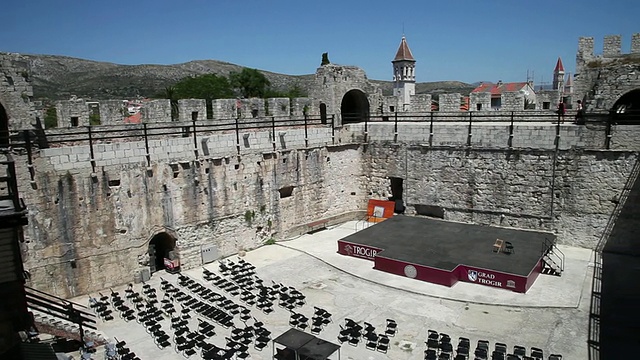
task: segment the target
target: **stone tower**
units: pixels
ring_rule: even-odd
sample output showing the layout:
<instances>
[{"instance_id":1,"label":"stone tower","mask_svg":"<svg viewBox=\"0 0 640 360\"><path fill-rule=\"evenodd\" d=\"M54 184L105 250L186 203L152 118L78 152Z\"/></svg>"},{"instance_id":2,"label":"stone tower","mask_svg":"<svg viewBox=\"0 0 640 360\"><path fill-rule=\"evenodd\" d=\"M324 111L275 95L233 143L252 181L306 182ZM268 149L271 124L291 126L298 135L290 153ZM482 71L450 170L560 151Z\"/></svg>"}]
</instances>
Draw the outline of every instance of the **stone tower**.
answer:
<instances>
[{"instance_id":1,"label":"stone tower","mask_svg":"<svg viewBox=\"0 0 640 360\"><path fill-rule=\"evenodd\" d=\"M394 59L392 62L394 73L393 77L394 85L394 96L399 97L399 104L403 104L403 108L410 104L411 96L415 94L415 64L416 62L410 50L405 37L403 35L401 42Z\"/></svg>"},{"instance_id":2,"label":"stone tower","mask_svg":"<svg viewBox=\"0 0 640 360\"><path fill-rule=\"evenodd\" d=\"M561 58L559 57L556 64L553 75L553 90L557 90L561 93L564 93L564 80L565 72L563 64Z\"/></svg>"},{"instance_id":3,"label":"stone tower","mask_svg":"<svg viewBox=\"0 0 640 360\"><path fill-rule=\"evenodd\" d=\"M564 94L567 95L572 95L574 91L573 88L573 83L572 76L570 72L568 72L566 81L564 85Z\"/></svg>"}]
</instances>

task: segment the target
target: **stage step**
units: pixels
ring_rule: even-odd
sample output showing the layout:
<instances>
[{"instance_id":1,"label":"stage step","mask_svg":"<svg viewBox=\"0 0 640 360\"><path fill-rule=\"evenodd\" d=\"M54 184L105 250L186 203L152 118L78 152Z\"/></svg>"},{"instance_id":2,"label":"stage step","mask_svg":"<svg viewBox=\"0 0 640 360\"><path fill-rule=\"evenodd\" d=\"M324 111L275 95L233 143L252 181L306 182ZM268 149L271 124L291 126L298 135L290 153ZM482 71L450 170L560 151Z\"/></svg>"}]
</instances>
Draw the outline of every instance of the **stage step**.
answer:
<instances>
[{"instance_id":1,"label":"stage step","mask_svg":"<svg viewBox=\"0 0 640 360\"><path fill-rule=\"evenodd\" d=\"M557 276L561 276L564 269L564 254L554 245L549 248L549 250L543 257L543 262L542 273L545 274Z\"/></svg>"}]
</instances>

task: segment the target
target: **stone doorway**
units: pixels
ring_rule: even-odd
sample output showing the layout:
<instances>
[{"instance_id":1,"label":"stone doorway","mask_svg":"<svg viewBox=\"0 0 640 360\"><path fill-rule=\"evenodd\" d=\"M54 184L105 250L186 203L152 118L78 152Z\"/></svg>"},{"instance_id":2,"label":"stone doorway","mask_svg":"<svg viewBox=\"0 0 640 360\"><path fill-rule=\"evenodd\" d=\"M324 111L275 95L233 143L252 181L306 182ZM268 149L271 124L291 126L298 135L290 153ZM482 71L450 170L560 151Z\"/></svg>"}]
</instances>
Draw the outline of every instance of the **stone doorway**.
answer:
<instances>
[{"instance_id":1,"label":"stone doorway","mask_svg":"<svg viewBox=\"0 0 640 360\"><path fill-rule=\"evenodd\" d=\"M167 270L174 270L172 269L168 269L165 264L165 259L168 259L179 264L179 258L176 249L176 239L165 231L157 234L150 240L148 252L149 254L149 265L151 274L158 271L167 269Z\"/></svg>"},{"instance_id":2,"label":"stone doorway","mask_svg":"<svg viewBox=\"0 0 640 360\"><path fill-rule=\"evenodd\" d=\"M0 148L4 148L8 147L9 143L9 126L8 116L5 109L1 103L0 104Z\"/></svg>"},{"instance_id":3,"label":"stone doorway","mask_svg":"<svg viewBox=\"0 0 640 360\"><path fill-rule=\"evenodd\" d=\"M405 209L403 198L403 191L404 191L403 187L404 179L397 177L390 177L391 198L390 196L388 200L396 202L395 203L394 213L400 214L404 213Z\"/></svg>"},{"instance_id":4,"label":"stone doorway","mask_svg":"<svg viewBox=\"0 0 640 360\"><path fill-rule=\"evenodd\" d=\"M344 96L341 103L341 112L342 124L362 122L369 118L369 102L364 92L355 89L347 92Z\"/></svg>"},{"instance_id":5,"label":"stone doorway","mask_svg":"<svg viewBox=\"0 0 640 360\"><path fill-rule=\"evenodd\" d=\"M323 124L327 124L327 107L325 103L321 103L320 105L320 109L321 123Z\"/></svg>"}]
</instances>

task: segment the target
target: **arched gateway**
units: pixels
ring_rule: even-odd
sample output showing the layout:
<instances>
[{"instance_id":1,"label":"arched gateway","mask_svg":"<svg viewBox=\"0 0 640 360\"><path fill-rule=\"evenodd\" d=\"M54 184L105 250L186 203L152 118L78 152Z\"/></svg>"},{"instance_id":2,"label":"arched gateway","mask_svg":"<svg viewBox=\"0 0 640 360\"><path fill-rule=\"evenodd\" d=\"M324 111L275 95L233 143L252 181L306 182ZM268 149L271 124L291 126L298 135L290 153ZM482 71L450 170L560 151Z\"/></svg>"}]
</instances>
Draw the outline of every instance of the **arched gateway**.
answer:
<instances>
[{"instance_id":1,"label":"arched gateway","mask_svg":"<svg viewBox=\"0 0 640 360\"><path fill-rule=\"evenodd\" d=\"M349 91L343 96L341 104L341 115L343 124L361 122L365 121L369 116L369 102L365 93L360 90L354 89Z\"/></svg>"},{"instance_id":2,"label":"arched gateway","mask_svg":"<svg viewBox=\"0 0 640 360\"><path fill-rule=\"evenodd\" d=\"M180 265L179 256L176 250L176 238L166 232L160 232L152 237L149 243L148 254L149 252L149 265L151 274L158 271L163 270L170 272L174 272L179 271Z\"/></svg>"},{"instance_id":3,"label":"arched gateway","mask_svg":"<svg viewBox=\"0 0 640 360\"><path fill-rule=\"evenodd\" d=\"M613 116L613 122L617 123L640 124L640 89L635 89L624 94L616 101L611 109L611 112Z\"/></svg>"}]
</instances>

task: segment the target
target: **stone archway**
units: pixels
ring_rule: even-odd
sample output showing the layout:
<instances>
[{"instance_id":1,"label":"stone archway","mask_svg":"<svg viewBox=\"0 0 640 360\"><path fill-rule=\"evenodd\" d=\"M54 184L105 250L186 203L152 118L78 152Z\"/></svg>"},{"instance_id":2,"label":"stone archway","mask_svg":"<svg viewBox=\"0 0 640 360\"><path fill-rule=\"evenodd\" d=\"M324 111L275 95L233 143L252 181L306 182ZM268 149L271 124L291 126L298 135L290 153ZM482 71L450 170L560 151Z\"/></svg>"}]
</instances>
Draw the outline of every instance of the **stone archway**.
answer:
<instances>
[{"instance_id":1,"label":"stone archway","mask_svg":"<svg viewBox=\"0 0 640 360\"><path fill-rule=\"evenodd\" d=\"M636 123L640 123L640 89L635 89L623 94L614 104L611 109L611 112L614 118L614 122L619 123L623 122Z\"/></svg>"},{"instance_id":2,"label":"stone archway","mask_svg":"<svg viewBox=\"0 0 640 360\"><path fill-rule=\"evenodd\" d=\"M166 232L160 232L153 236L149 242L149 246L148 250L149 256L149 265L151 274L158 271L167 269L168 270L174 270L172 269L168 269L165 265L165 259L176 261L179 265L179 257L176 250L176 238Z\"/></svg>"},{"instance_id":3,"label":"stone archway","mask_svg":"<svg viewBox=\"0 0 640 360\"><path fill-rule=\"evenodd\" d=\"M9 121L7 113L3 105L0 102L0 148L4 148L8 147L9 143Z\"/></svg>"},{"instance_id":4,"label":"stone archway","mask_svg":"<svg viewBox=\"0 0 640 360\"><path fill-rule=\"evenodd\" d=\"M362 122L369 118L369 102L366 95L360 90L354 89L349 91L343 96L341 104L341 112L342 124L351 123Z\"/></svg>"}]
</instances>

